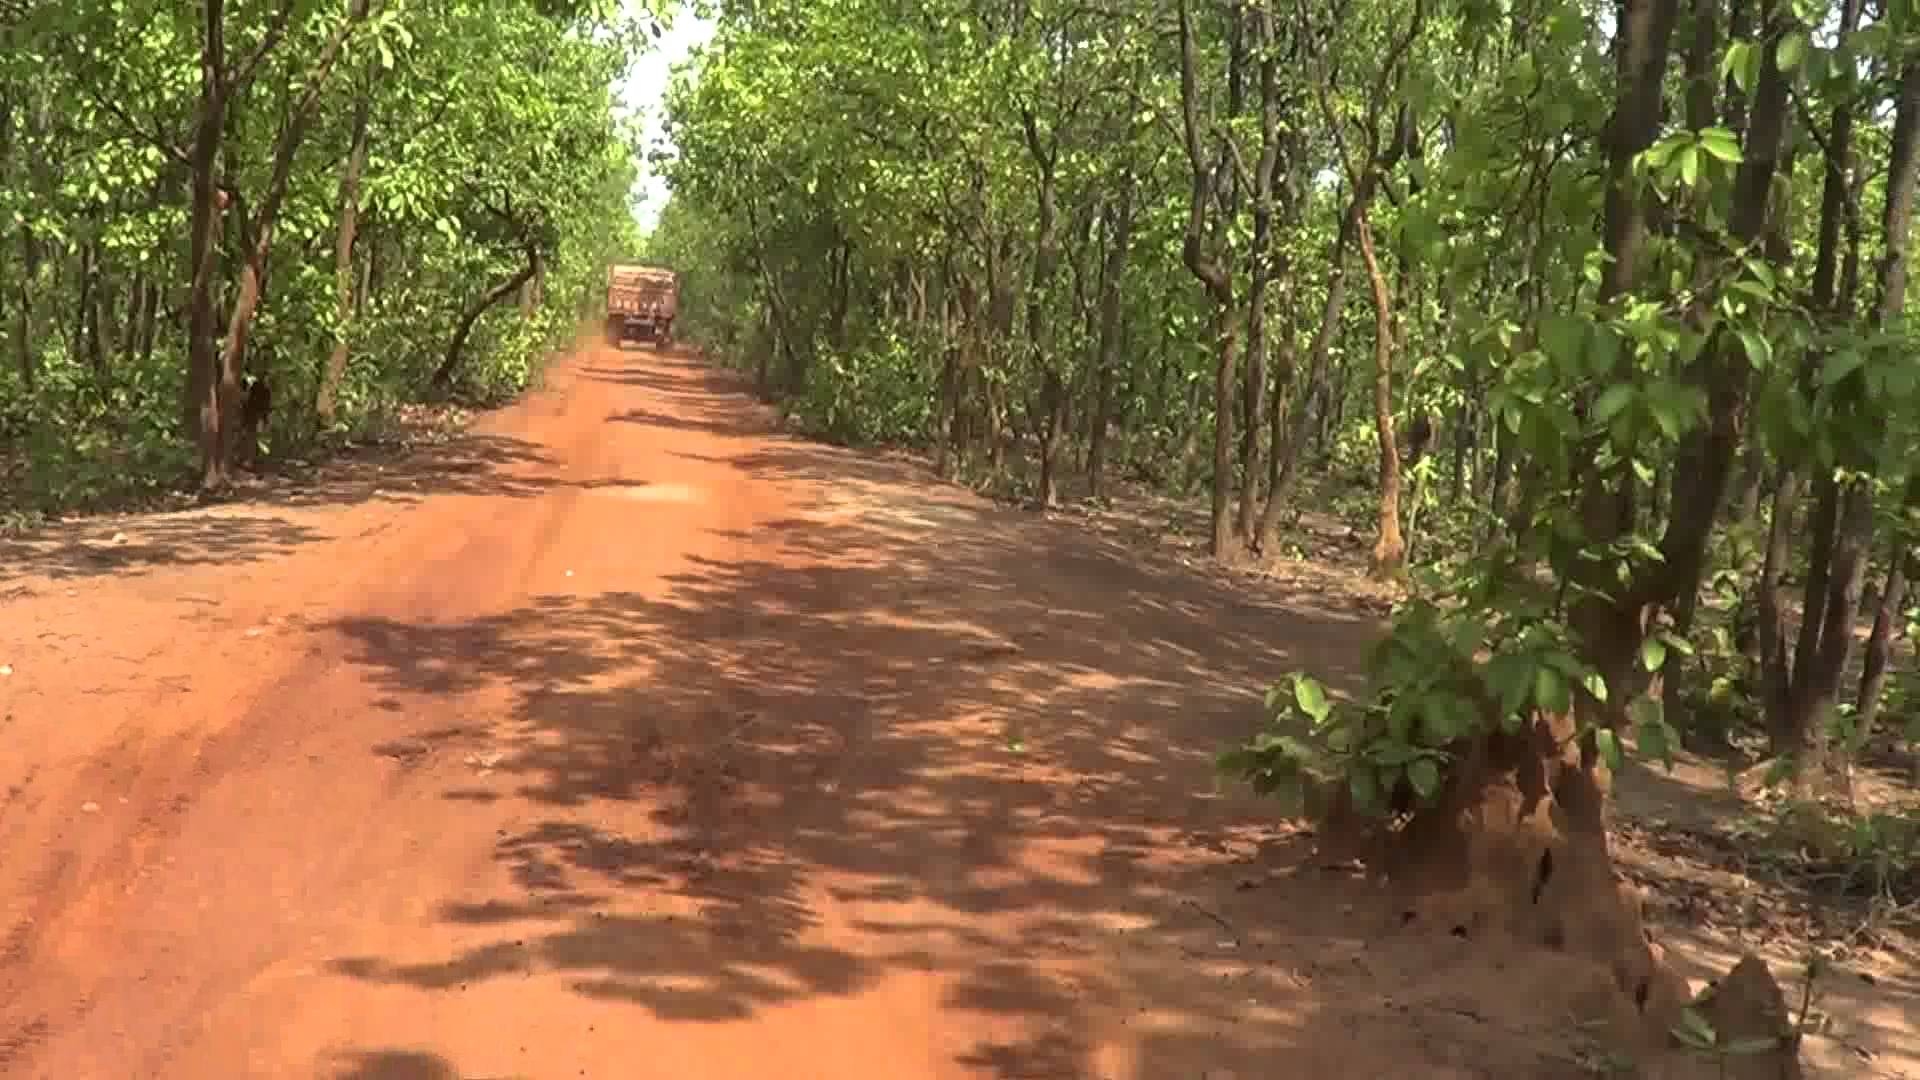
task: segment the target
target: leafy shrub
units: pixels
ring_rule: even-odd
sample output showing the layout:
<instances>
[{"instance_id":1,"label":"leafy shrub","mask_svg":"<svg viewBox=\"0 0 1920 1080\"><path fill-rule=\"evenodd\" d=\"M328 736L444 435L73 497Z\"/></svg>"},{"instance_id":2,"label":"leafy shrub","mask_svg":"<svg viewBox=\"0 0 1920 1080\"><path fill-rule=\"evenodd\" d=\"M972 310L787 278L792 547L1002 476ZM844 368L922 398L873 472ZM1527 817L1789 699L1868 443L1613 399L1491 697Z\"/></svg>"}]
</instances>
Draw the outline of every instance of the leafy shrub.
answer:
<instances>
[{"instance_id":1,"label":"leafy shrub","mask_svg":"<svg viewBox=\"0 0 1920 1080\"><path fill-rule=\"evenodd\" d=\"M917 443L928 439L933 421L937 379L924 344L890 328L842 353L823 352L809 372L805 386L787 404L792 415L806 431L846 444Z\"/></svg>"}]
</instances>

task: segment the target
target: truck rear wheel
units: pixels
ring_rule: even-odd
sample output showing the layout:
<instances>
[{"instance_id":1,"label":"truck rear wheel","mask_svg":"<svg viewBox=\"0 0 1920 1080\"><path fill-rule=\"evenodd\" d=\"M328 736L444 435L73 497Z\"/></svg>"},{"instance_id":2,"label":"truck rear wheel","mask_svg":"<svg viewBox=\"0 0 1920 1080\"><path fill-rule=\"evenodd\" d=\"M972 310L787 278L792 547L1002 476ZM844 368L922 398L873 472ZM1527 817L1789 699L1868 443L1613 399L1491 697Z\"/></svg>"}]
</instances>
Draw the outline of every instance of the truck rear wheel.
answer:
<instances>
[{"instance_id":1,"label":"truck rear wheel","mask_svg":"<svg viewBox=\"0 0 1920 1080\"><path fill-rule=\"evenodd\" d=\"M604 337L607 344L612 347L619 348L622 342L621 323L616 319L609 319L604 328Z\"/></svg>"}]
</instances>

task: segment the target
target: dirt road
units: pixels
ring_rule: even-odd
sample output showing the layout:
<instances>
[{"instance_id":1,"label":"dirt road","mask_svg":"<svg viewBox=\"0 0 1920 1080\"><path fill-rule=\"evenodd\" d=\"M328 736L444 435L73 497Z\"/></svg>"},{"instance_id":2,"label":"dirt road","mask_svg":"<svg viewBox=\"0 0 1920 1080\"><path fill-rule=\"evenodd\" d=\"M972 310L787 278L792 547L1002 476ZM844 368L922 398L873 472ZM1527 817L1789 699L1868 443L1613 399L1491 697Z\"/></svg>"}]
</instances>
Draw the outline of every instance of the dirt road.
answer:
<instances>
[{"instance_id":1,"label":"dirt road","mask_svg":"<svg viewBox=\"0 0 1920 1080\"><path fill-rule=\"evenodd\" d=\"M726 380L684 358L596 349L561 365L540 392L438 453L318 484L282 501L104 522L0 550L0 1075L27 1077L689 1078L1177 1077L1565 1075L1518 970L1506 972L1512 1016L1473 998L1471 949L1450 939L1368 945L1391 920L1343 872L1313 865L1264 808L1218 792L1209 757L1252 721L1257 686L1290 667L1351 670L1372 624L1151 562L1065 525L931 484L915 468L784 439Z\"/></svg>"}]
</instances>

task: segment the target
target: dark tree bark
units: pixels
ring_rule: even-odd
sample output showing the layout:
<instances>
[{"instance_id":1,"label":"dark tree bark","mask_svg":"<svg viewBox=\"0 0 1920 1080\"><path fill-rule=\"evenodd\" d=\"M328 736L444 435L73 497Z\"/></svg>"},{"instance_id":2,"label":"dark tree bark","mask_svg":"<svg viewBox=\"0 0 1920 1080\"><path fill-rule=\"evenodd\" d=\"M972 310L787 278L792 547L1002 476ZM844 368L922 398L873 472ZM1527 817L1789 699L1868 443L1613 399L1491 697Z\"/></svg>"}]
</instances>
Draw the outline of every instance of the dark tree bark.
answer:
<instances>
[{"instance_id":1,"label":"dark tree bark","mask_svg":"<svg viewBox=\"0 0 1920 1080\"><path fill-rule=\"evenodd\" d=\"M1049 355L1052 343L1047 292L1051 289L1060 261L1056 172L1059 144L1058 131L1043 136L1034 112L1023 109L1021 118L1025 142L1035 168L1037 221L1027 303L1027 340L1034 359L1042 368L1041 400L1038 415L1040 466L1038 501L1042 507L1053 507L1058 502L1057 479L1058 449L1065 421L1067 390L1055 359Z\"/></svg>"},{"instance_id":2,"label":"dark tree bark","mask_svg":"<svg viewBox=\"0 0 1920 1080\"><path fill-rule=\"evenodd\" d=\"M466 308L456 326L440 364L431 378L431 385L438 391L444 393L451 389L457 377L464 354L464 348L478 319L489 309L507 300L536 274L540 258L538 250L530 246L526 250L526 261L514 275L500 282L479 297Z\"/></svg>"},{"instance_id":3,"label":"dark tree bark","mask_svg":"<svg viewBox=\"0 0 1920 1080\"><path fill-rule=\"evenodd\" d=\"M1610 587L1612 595L1578 605L1572 613L1584 657L1608 680L1606 700L1579 692L1572 712L1539 712L1516 732L1496 728L1464 749L1451 767L1435 805L1418 809L1386 843L1389 874L1406 897L1407 910L1425 925L1505 927L1516 938L1591 959L1611 972L1622 1016L1638 1018L1640 1036L1661 1047L1690 996L1686 984L1651 945L1637 896L1616 879L1607 837L1605 776L1584 727L1617 724L1625 707L1649 688L1626 658L1635 655L1652 613L1698 582L1694 544L1705 544L1695 507L1681 501L1682 490L1703 501L1708 527L1726 486L1720 441L1739 434L1746 389L1726 374L1739 355L1716 343L1691 374L1708 385L1710 429L1692 477L1676 476L1675 515L1662 539L1665 568ZM1612 261L1602 275L1602 303L1632 294L1648 220L1641 185L1628 166L1658 131L1664 105L1662 88L1678 0L1623 0L1616 46L1620 68L1608 141L1611 174L1602 235ZM1754 214L1752 196L1766 194L1777 161L1784 92L1772 98L1763 77L1739 181L1733 224L1739 240L1758 239L1765 214ZM1593 495L1582 503L1588 542L1605 542L1633 526L1632 473L1610 471L1578 479ZM1785 1046L1768 1060L1777 1075L1792 1075L1793 1048ZM1754 964L1743 964L1736 977L1752 976ZM1764 67L1778 75L1772 54Z\"/></svg>"},{"instance_id":4,"label":"dark tree bark","mask_svg":"<svg viewBox=\"0 0 1920 1080\"><path fill-rule=\"evenodd\" d=\"M225 345L221 352L214 401L218 413L217 430L210 442L215 457L203 461L203 488L223 487L241 429L240 419L245 400L245 379L251 333L267 287L267 270L274 234L291 179L292 169L330 75L352 34L369 15L371 0L350 0L345 19L329 38L318 57L305 73L302 91L275 143L268 186L257 211L250 220L241 212L243 231L251 233L228 323ZM203 439L203 454L210 441Z\"/></svg>"},{"instance_id":5,"label":"dark tree bark","mask_svg":"<svg viewBox=\"0 0 1920 1080\"><path fill-rule=\"evenodd\" d=\"M1276 183L1282 161L1281 108L1278 74L1280 58L1271 8L1264 4L1255 7L1252 15L1258 64L1261 142L1251 179L1253 219L1250 279L1247 296L1247 350L1243 394L1245 413L1241 452L1242 487L1237 527L1241 543L1258 548L1256 517L1261 459L1260 437L1268 379L1267 365L1266 294L1275 271L1274 230ZM1270 452L1280 453L1277 443Z\"/></svg>"},{"instance_id":6,"label":"dark tree bark","mask_svg":"<svg viewBox=\"0 0 1920 1080\"><path fill-rule=\"evenodd\" d=\"M1821 469L1813 474L1815 507L1807 530L1811 536L1801 625L1788 669L1783 645L1762 656L1770 663L1769 732L1772 751L1797 760L1803 774L1819 773L1828 763L1821 727L1838 700L1842 678L1853 646L1854 626L1875 519L1871 481L1838 482L1831 470ZM1908 62L1900 75L1886 183L1887 195L1882 217L1883 254L1876 273L1879 294L1869 320L1875 330L1896 321L1904 311L1906 264L1916 191L1920 184L1920 63ZM1814 298L1836 319L1851 308L1850 298L1833 286L1829 269L1827 292ZM1866 394L1857 372L1832 390L1857 397ZM1841 214L1845 201L1844 194L1827 207ZM1829 190L1846 185L1829 170ZM1812 361L1803 372L1803 385L1811 387ZM1822 241L1838 235L1837 228L1830 234L1823 220ZM1762 584L1779 581L1776 567Z\"/></svg>"},{"instance_id":7,"label":"dark tree bark","mask_svg":"<svg viewBox=\"0 0 1920 1080\"><path fill-rule=\"evenodd\" d=\"M1230 274L1217 257L1223 217L1213 208L1222 165L1211 157L1203 142L1190 0L1179 0L1178 9L1183 137L1191 175L1191 187L1181 255L1186 266L1203 287L1212 305L1212 345L1215 353L1213 469L1211 506L1210 555L1227 559L1235 550L1234 523L1229 514L1233 464L1233 401L1238 342L1233 316L1233 292Z\"/></svg>"},{"instance_id":8,"label":"dark tree bark","mask_svg":"<svg viewBox=\"0 0 1920 1080\"><path fill-rule=\"evenodd\" d=\"M1346 299L1347 257L1355 231L1355 220L1350 208L1343 217L1328 258L1327 291L1313 341L1309 345L1307 375L1300 388L1285 444L1276 443L1273 451L1275 472L1260 526L1261 550L1275 551L1281 516L1290 501L1291 490L1298 475L1298 461L1317 420L1323 427L1331 407L1333 392L1329 380L1331 345L1338 331Z\"/></svg>"},{"instance_id":9,"label":"dark tree bark","mask_svg":"<svg viewBox=\"0 0 1920 1080\"><path fill-rule=\"evenodd\" d=\"M1896 631L1896 621L1903 615L1908 589L1916 570L1916 559L1910 551L1896 549L1890 554L1888 574L1875 607L1875 617L1866 647L1861 682L1856 705L1857 741L1864 743L1873 731L1881 707L1890 668L1891 648Z\"/></svg>"}]
</instances>

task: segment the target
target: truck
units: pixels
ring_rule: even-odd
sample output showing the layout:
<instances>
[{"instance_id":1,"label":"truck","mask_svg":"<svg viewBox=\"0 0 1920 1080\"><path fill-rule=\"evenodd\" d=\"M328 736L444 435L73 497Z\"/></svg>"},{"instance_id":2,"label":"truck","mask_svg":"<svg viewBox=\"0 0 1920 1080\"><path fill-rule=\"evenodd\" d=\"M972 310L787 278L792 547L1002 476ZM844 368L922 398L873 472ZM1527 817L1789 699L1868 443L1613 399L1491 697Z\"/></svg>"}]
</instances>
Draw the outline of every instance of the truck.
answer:
<instances>
[{"instance_id":1,"label":"truck","mask_svg":"<svg viewBox=\"0 0 1920 1080\"><path fill-rule=\"evenodd\" d=\"M665 349L671 342L672 323L677 313L679 285L678 275L670 269L634 264L617 264L609 267L605 331L608 344L618 348L627 340L652 341L658 349Z\"/></svg>"}]
</instances>

